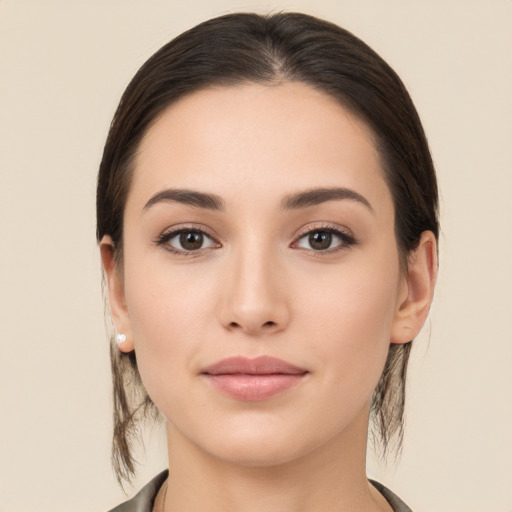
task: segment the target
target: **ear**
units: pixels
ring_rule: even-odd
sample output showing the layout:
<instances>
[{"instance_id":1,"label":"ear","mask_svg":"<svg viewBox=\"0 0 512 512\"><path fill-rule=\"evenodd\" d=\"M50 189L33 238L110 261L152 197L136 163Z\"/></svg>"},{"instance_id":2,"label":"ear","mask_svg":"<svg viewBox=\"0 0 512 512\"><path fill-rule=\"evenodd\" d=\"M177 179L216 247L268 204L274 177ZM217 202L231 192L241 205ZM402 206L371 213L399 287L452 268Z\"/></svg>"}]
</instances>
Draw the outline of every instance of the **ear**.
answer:
<instances>
[{"instance_id":1,"label":"ear","mask_svg":"<svg viewBox=\"0 0 512 512\"><path fill-rule=\"evenodd\" d=\"M401 344L409 342L417 336L426 320L432 300L438 270L437 247L435 236L431 231L424 231L421 236L418 247L408 256L408 268L402 279L401 287L391 334L391 343Z\"/></svg>"},{"instance_id":2,"label":"ear","mask_svg":"<svg viewBox=\"0 0 512 512\"><path fill-rule=\"evenodd\" d=\"M134 342L131 330L127 306L125 300L124 285L121 270L117 268L114 256L114 245L110 236L103 236L100 245L100 251L103 269L108 289L108 297L112 319L117 333L121 333L126 335L126 340L118 346L120 351L128 353L134 350Z\"/></svg>"}]
</instances>

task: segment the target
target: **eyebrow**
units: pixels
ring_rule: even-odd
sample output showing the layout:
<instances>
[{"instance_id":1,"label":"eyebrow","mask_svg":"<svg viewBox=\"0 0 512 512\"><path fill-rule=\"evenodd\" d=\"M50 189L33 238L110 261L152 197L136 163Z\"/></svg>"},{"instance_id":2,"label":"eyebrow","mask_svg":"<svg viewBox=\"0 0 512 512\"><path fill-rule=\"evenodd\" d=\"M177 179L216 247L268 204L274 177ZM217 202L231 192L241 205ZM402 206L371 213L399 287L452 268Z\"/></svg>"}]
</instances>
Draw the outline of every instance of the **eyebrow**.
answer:
<instances>
[{"instance_id":1,"label":"eyebrow","mask_svg":"<svg viewBox=\"0 0 512 512\"><path fill-rule=\"evenodd\" d=\"M374 214L374 209L365 197L351 189L338 187L336 188L314 188L285 196L281 202L281 210L295 210L317 205L333 200L349 200L356 201L364 205ZM152 196L143 208L143 212L156 204L163 202L174 202L205 209L217 211L225 211L226 207L225 202L220 196L214 194L185 189L166 189Z\"/></svg>"},{"instance_id":2,"label":"eyebrow","mask_svg":"<svg viewBox=\"0 0 512 512\"><path fill-rule=\"evenodd\" d=\"M364 205L374 214L374 210L369 201L362 195L351 189L337 187L339 188L315 188L286 196L281 203L281 209L285 210L305 208L333 200L349 200L356 201Z\"/></svg>"},{"instance_id":3,"label":"eyebrow","mask_svg":"<svg viewBox=\"0 0 512 512\"><path fill-rule=\"evenodd\" d=\"M152 196L148 202L144 205L143 212L158 203L165 202L175 202L195 207L212 210L225 210L225 202L220 196L213 194L207 193L184 189L166 189Z\"/></svg>"}]
</instances>

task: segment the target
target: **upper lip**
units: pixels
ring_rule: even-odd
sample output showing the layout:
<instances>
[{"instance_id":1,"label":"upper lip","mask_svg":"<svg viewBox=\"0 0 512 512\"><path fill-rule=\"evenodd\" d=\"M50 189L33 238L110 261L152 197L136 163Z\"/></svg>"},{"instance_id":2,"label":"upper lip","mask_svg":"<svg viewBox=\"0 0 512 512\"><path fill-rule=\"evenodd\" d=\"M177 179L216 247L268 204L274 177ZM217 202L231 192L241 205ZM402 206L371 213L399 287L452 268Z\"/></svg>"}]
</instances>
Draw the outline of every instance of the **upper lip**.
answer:
<instances>
[{"instance_id":1,"label":"upper lip","mask_svg":"<svg viewBox=\"0 0 512 512\"><path fill-rule=\"evenodd\" d=\"M269 356L261 356L253 359L240 356L236 356L221 360L203 369L201 373L213 375L234 374L266 375L275 374L286 374L297 375L307 373L307 370L304 369L277 358Z\"/></svg>"}]
</instances>

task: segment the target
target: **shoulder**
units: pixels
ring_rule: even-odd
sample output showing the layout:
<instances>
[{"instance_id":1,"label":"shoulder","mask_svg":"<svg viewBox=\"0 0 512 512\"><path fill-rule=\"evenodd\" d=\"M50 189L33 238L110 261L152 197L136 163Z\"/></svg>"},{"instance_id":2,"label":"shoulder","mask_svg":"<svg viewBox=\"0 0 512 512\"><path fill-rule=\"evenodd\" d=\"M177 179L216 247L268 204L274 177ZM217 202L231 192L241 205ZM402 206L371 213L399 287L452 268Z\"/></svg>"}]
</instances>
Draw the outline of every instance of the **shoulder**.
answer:
<instances>
[{"instance_id":1,"label":"shoulder","mask_svg":"<svg viewBox=\"0 0 512 512\"><path fill-rule=\"evenodd\" d=\"M108 512L151 512L155 498L160 488L168 476L168 469L159 474L144 486L134 497L111 510Z\"/></svg>"},{"instance_id":2,"label":"shoulder","mask_svg":"<svg viewBox=\"0 0 512 512\"><path fill-rule=\"evenodd\" d=\"M144 486L134 497L111 510L108 512L151 512L156 495L168 476L168 470L164 470ZM386 499L393 508L394 512L412 512L412 510L397 496L389 489L382 484L373 480L369 480L372 484Z\"/></svg>"},{"instance_id":3,"label":"shoulder","mask_svg":"<svg viewBox=\"0 0 512 512\"><path fill-rule=\"evenodd\" d=\"M391 506L395 512L412 512L412 510L396 495L389 489L380 483L370 479L371 484L381 493Z\"/></svg>"}]
</instances>

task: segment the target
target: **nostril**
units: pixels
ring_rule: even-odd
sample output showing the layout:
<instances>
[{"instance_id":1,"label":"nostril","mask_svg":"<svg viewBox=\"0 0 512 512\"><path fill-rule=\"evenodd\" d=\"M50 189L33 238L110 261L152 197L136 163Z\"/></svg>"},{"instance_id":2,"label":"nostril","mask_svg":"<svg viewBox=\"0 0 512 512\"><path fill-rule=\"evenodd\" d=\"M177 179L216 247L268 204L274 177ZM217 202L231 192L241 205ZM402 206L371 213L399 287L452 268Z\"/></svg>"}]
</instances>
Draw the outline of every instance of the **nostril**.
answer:
<instances>
[{"instance_id":1,"label":"nostril","mask_svg":"<svg viewBox=\"0 0 512 512\"><path fill-rule=\"evenodd\" d=\"M265 328L270 327L274 327L277 325L276 322L272 321L268 321L261 325ZM231 328L238 328L242 327L241 324L240 324L236 322L231 322L230 325Z\"/></svg>"}]
</instances>

